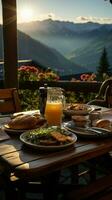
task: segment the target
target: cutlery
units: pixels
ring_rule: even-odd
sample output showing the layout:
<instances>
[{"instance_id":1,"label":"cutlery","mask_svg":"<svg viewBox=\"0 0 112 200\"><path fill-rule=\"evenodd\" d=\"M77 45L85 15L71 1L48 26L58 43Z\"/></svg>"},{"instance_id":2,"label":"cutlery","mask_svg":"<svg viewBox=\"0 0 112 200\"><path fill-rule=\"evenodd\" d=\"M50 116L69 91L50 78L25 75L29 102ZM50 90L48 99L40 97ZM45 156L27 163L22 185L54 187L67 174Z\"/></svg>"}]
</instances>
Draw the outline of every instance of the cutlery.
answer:
<instances>
[{"instance_id":1,"label":"cutlery","mask_svg":"<svg viewBox=\"0 0 112 200\"><path fill-rule=\"evenodd\" d=\"M97 130L93 128L87 127L89 128L87 128L84 130L91 131L98 134L102 134L103 133L99 130Z\"/></svg>"},{"instance_id":2,"label":"cutlery","mask_svg":"<svg viewBox=\"0 0 112 200\"><path fill-rule=\"evenodd\" d=\"M93 112L98 111L102 110L100 109L102 108L92 108L92 110L88 113L91 114Z\"/></svg>"},{"instance_id":3,"label":"cutlery","mask_svg":"<svg viewBox=\"0 0 112 200\"><path fill-rule=\"evenodd\" d=\"M107 129L103 128L94 127L91 129L95 129L96 131L96 128L98 132L100 129L101 133L102 131L106 133L112 133L112 130Z\"/></svg>"},{"instance_id":4,"label":"cutlery","mask_svg":"<svg viewBox=\"0 0 112 200\"><path fill-rule=\"evenodd\" d=\"M84 133L90 135L95 135L100 136L105 134L103 133L101 133L103 132L92 128L82 128L84 129L77 127L76 126L74 130L79 131L77 132Z\"/></svg>"}]
</instances>

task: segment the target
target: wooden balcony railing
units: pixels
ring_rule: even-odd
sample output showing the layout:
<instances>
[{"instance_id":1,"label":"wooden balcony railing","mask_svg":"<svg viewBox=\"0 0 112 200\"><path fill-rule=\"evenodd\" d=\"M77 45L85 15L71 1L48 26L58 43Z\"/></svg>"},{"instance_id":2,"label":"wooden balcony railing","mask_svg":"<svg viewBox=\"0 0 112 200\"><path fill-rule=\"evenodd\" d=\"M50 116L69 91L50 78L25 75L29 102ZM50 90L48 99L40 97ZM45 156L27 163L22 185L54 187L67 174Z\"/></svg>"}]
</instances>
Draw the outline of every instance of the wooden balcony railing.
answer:
<instances>
[{"instance_id":1,"label":"wooden balcony railing","mask_svg":"<svg viewBox=\"0 0 112 200\"><path fill-rule=\"evenodd\" d=\"M50 81L52 82L48 81L50 82L46 82L48 86L57 87L61 87L67 91L81 92L88 93L98 93L100 87L102 82L93 82L95 81L90 82L74 81L75 82L67 81ZM24 82L20 82L19 85L19 89L26 89L35 90L39 88L39 87L44 85L45 82L33 81L26 81ZM0 88L4 88L4 84L3 81L0 81Z\"/></svg>"},{"instance_id":2,"label":"wooden balcony railing","mask_svg":"<svg viewBox=\"0 0 112 200\"><path fill-rule=\"evenodd\" d=\"M61 87L67 91L81 92L88 93L98 93L99 89L101 85L101 82L84 82L78 81L80 82L76 81L72 82L70 81L50 81L52 82L48 81L50 82L46 82L49 87ZM19 83L19 89L29 89L33 90L34 88L34 90L39 88L39 87L44 85L45 82L41 82L35 81L30 82L26 81L28 82L23 82Z\"/></svg>"},{"instance_id":3,"label":"wooden balcony railing","mask_svg":"<svg viewBox=\"0 0 112 200\"><path fill-rule=\"evenodd\" d=\"M86 103L94 99L96 95L97 94L98 94L101 83L99 82L82 82L60 81L54 81L50 82L47 82L48 87L49 86L56 87L60 87L64 89L65 91L64 93L66 98L66 102L73 102L82 101ZM19 83L19 88L18 86L21 102L21 104L22 110L26 110L35 109L39 108L39 95L38 91L39 87L44 85L44 82L32 81L28 82L23 82ZM4 88L3 81L0 81L0 88Z\"/></svg>"}]
</instances>

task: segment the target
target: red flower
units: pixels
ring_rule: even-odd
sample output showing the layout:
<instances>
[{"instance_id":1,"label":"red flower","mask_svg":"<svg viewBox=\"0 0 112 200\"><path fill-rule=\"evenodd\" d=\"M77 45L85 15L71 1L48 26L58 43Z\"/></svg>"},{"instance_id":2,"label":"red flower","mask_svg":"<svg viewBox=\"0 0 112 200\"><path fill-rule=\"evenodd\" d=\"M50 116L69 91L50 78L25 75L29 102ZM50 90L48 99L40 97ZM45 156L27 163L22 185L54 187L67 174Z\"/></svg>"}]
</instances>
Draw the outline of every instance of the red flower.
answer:
<instances>
[{"instance_id":1,"label":"red flower","mask_svg":"<svg viewBox=\"0 0 112 200\"><path fill-rule=\"evenodd\" d=\"M32 66L20 66L22 67L18 68L18 71L23 71L35 73L38 73L39 71L36 67Z\"/></svg>"}]
</instances>

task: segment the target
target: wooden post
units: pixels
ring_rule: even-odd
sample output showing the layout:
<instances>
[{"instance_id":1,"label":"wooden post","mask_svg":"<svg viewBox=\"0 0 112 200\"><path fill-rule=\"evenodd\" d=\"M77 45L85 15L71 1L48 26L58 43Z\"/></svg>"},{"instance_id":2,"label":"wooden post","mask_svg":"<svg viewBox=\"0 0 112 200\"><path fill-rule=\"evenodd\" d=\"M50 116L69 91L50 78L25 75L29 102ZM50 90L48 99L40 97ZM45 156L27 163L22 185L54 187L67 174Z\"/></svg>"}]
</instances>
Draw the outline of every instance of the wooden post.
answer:
<instances>
[{"instance_id":1,"label":"wooden post","mask_svg":"<svg viewBox=\"0 0 112 200\"><path fill-rule=\"evenodd\" d=\"M5 82L4 87L7 88L14 87L18 87L17 70L17 19L16 0L2 0L2 4L3 20L3 32L4 50L4 78Z\"/></svg>"}]
</instances>

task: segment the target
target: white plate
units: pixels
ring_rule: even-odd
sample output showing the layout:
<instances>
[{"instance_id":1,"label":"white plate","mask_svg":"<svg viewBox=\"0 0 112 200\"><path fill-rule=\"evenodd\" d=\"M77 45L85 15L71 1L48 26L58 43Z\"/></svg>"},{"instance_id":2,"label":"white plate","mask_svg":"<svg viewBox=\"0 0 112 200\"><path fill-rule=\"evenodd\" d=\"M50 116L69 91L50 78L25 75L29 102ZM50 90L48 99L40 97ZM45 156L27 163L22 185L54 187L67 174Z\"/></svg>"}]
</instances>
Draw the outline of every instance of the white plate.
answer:
<instances>
[{"instance_id":1,"label":"white plate","mask_svg":"<svg viewBox=\"0 0 112 200\"><path fill-rule=\"evenodd\" d=\"M7 125L9 124L5 124L3 127L4 131L8 132L9 133L19 134L30 130L34 130L32 129L12 129ZM46 125L46 123L41 126L42 127L46 126ZM41 127L39 126L38 126L33 129L39 128Z\"/></svg>"},{"instance_id":2,"label":"white plate","mask_svg":"<svg viewBox=\"0 0 112 200\"><path fill-rule=\"evenodd\" d=\"M33 149L44 150L52 150L50 151L55 150L59 150L72 146L77 140L77 136L75 134L71 133L68 132L70 131L65 131L69 133L69 134L73 139L73 141L66 144L58 145L49 145L51 146L45 145L37 145L27 140L26 137L30 132L31 131L29 131L22 133L20 136L20 140L25 144L30 147L35 148Z\"/></svg>"},{"instance_id":3,"label":"white plate","mask_svg":"<svg viewBox=\"0 0 112 200\"><path fill-rule=\"evenodd\" d=\"M84 128L76 127L74 122L73 121L69 121L69 122L63 124L63 127L69 131L73 132L74 133L78 136L85 138L103 138L112 137L112 131L110 131L106 129L101 128L93 127Z\"/></svg>"},{"instance_id":4,"label":"white plate","mask_svg":"<svg viewBox=\"0 0 112 200\"><path fill-rule=\"evenodd\" d=\"M6 124L4 125L4 129L6 132L13 133L19 133L17 134L22 133L28 130L29 129L25 130L27 129L13 129L9 128L8 124Z\"/></svg>"},{"instance_id":5,"label":"white plate","mask_svg":"<svg viewBox=\"0 0 112 200\"><path fill-rule=\"evenodd\" d=\"M40 114L40 111L38 110L29 110L31 111L27 111L17 112L12 114L12 117L15 117L19 115L25 114L28 115L26 114L31 115L36 114Z\"/></svg>"}]
</instances>

